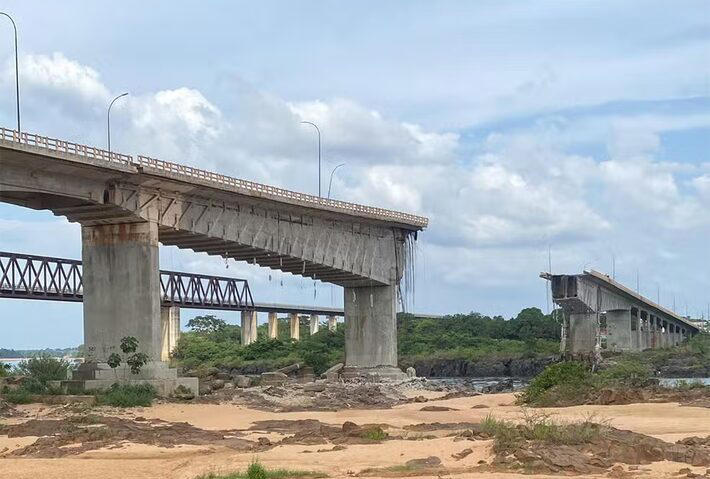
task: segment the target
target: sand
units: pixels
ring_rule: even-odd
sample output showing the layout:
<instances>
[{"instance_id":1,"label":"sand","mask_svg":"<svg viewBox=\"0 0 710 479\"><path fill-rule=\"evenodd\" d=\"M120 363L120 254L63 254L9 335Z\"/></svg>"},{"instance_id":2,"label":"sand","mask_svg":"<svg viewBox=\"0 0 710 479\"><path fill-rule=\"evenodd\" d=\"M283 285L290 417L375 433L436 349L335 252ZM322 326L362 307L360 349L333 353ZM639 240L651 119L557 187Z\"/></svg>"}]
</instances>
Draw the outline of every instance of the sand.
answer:
<instances>
[{"instance_id":1,"label":"sand","mask_svg":"<svg viewBox=\"0 0 710 479\"><path fill-rule=\"evenodd\" d=\"M479 461L491 461L490 441L456 441L450 437L438 437L433 439L413 440L391 440L378 444L348 445L344 450L315 452L331 446L315 445L283 445L258 453L239 453L223 447L185 445L171 448L126 443L117 448L107 448L58 459L0 458L0 478L56 479L83 478L121 479L130 478L162 478L191 479L209 472L228 472L243 469L256 458L268 467L318 471L335 478L351 477L365 469L402 465L407 460L437 455L454 476L462 478L565 477L463 472L476 466ZM284 420L313 419L338 426L347 420L358 424L383 423L399 428L414 424L436 422L478 422L490 413L500 418L520 419L524 413L520 407L513 405L515 395L509 393L405 404L388 410L355 410L276 413L255 410L235 405L181 404L168 403L116 413L124 417L140 416L174 422L186 422L203 429L247 429L257 421L280 419ZM615 406L588 406L548 409L543 411L563 420L580 420L591 416L616 427L654 436L671 442L684 437L710 435L710 409L680 406L674 403L617 405ZM673 477L685 464L662 462L640 467L640 477ZM0 450L18 448L32 442L34 438L8 438L0 435ZM41 417L52 412L51 408L28 405L20 408L32 417ZM419 409L426 405L446 406L457 410L424 412ZM469 447L473 452L462 460L455 460L451 455ZM279 434L254 434L243 436L249 440L261 435L277 441ZM696 472L705 473L705 468L690 468ZM0 419L0 423L8 424L12 421ZM472 409L476 404L488 407Z\"/></svg>"}]
</instances>

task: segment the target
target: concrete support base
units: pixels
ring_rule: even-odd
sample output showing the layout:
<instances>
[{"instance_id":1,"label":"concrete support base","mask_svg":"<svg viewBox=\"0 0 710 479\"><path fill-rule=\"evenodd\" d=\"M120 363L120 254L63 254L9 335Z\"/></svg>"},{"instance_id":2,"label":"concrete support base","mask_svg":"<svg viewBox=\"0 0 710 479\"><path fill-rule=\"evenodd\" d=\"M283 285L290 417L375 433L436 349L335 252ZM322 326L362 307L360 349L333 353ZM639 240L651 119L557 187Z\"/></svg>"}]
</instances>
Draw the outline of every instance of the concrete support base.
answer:
<instances>
[{"instance_id":1,"label":"concrete support base","mask_svg":"<svg viewBox=\"0 0 710 479\"><path fill-rule=\"evenodd\" d=\"M60 386L64 391L71 392L83 390L94 390L110 388L114 383L125 384L150 384L154 386L160 396L169 396L177 387L181 385L189 389L196 395L198 394L198 379L189 377L178 377L176 368L170 368L164 361L153 361L142 367L139 374L133 374L125 364L113 369L105 363L82 363L77 369L72 371L72 381L62 381Z\"/></svg>"},{"instance_id":2,"label":"concrete support base","mask_svg":"<svg viewBox=\"0 0 710 479\"><path fill-rule=\"evenodd\" d=\"M241 311L241 344L244 346L251 344L257 340L257 315L256 311Z\"/></svg>"},{"instance_id":3,"label":"concrete support base","mask_svg":"<svg viewBox=\"0 0 710 479\"><path fill-rule=\"evenodd\" d=\"M180 309L177 307L161 307L161 323L162 337L161 360L164 361L169 361L170 357L178 342L180 335Z\"/></svg>"},{"instance_id":4,"label":"concrete support base","mask_svg":"<svg viewBox=\"0 0 710 479\"><path fill-rule=\"evenodd\" d=\"M378 367L369 368L357 367L344 367L340 373L340 377L344 380L349 380L356 379L371 382L394 381L402 381L408 378L407 374L397 367L385 366Z\"/></svg>"},{"instance_id":5,"label":"concrete support base","mask_svg":"<svg viewBox=\"0 0 710 479\"><path fill-rule=\"evenodd\" d=\"M394 286L374 286L370 287L344 287L345 333L345 367L352 373L354 369L361 369L366 373L374 368L384 368L396 369L397 363L396 306L396 291Z\"/></svg>"},{"instance_id":6,"label":"concrete support base","mask_svg":"<svg viewBox=\"0 0 710 479\"><path fill-rule=\"evenodd\" d=\"M268 312L268 337L271 339L276 339L278 336L278 324L277 313L273 312Z\"/></svg>"},{"instance_id":7,"label":"concrete support base","mask_svg":"<svg viewBox=\"0 0 710 479\"><path fill-rule=\"evenodd\" d=\"M300 340L300 328L299 317L297 313L290 313L289 317L290 319L290 338L296 341Z\"/></svg>"}]
</instances>

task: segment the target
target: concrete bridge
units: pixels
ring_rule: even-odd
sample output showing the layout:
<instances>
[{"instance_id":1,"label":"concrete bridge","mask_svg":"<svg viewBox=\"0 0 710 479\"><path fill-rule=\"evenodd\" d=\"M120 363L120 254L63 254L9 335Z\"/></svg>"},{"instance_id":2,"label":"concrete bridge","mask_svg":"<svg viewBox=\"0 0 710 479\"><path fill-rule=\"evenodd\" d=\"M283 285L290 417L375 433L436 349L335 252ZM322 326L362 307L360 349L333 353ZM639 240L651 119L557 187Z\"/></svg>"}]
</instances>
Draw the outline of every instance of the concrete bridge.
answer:
<instances>
[{"instance_id":1,"label":"concrete bridge","mask_svg":"<svg viewBox=\"0 0 710 479\"><path fill-rule=\"evenodd\" d=\"M428 219L410 214L316 197L142 156L130 156L32 134L0 128L0 201L39 210L48 210L82 226L84 337L90 363L103 363L117 347L122 336L137 336L143 349L155 362L161 359L160 297L158 242L243 261L344 286L345 299L346 345L346 370L354 374L396 374L397 355L395 315L400 285L418 233L427 226Z\"/></svg>"},{"instance_id":2,"label":"concrete bridge","mask_svg":"<svg viewBox=\"0 0 710 479\"><path fill-rule=\"evenodd\" d=\"M690 321L626 287L604 274L594 271L585 271L581 274L573 275L552 275L542 272L541 277L551 281L552 295L554 302L564 310L565 316L562 332L562 351L571 354L597 353L604 350L615 351L637 351L678 345L700 331Z\"/></svg>"}]
</instances>

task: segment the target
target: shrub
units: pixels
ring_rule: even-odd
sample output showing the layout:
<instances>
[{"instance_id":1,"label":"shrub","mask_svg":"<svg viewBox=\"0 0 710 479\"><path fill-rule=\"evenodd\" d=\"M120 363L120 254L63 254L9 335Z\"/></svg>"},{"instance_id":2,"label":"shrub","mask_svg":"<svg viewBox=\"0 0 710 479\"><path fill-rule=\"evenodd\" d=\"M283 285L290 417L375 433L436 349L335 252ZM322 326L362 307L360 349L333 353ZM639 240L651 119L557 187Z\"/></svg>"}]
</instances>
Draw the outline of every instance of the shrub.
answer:
<instances>
[{"instance_id":1,"label":"shrub","mask_svg":"<svg viewBox=\"0 0 710 479\"><path fill-rule=\"evenodd\" d=\"M102 391L96 393L97 401L99 404L119 407L125 407L150 406L157 393L155 389L152 385L146 384L131 385L125 384L113 384L108 390Z\"/></svg>"},{"instance_id":2,"label":"shrub","mask_svg":"<svg viewBox=\"0 0 710 479\"><path fill-rule=\"evenodd\" d=\"M63 380L67 378L68 371L70 366L68 362L62 359L55 358L47 355L42 354L35 357L20 362L17 368L19 374L24 375L39 382L46 387L47 382L53 380Z\"/></svg>"},{"instance_id":3,"label":"shrub","mask_svg":"<svg viewBox=\"0 0 710 479\"><path fill-rule=\"evenodd\" d=\"M630 358L619 361L606 369L600 371L599 376L602 385L630 387L641 387L647 384L652 375L652 371L648 363L644 363L634 358Z\"/></svg>"},{"instance_id":4,"label":"shrub","mask_svg":"<svg viewBox=\"0 0 710 479\"><path fill-rule=\"evenodd\" d=\"M0 363L0 377L5 377L9 375L10 371L10 364Z\"/></svg>"},{"instance_id":5,"label":"shrub","mask_svg":"<svg viewBox=\"0 0 710 479\"><path fill-rule=\"evenodd\" d=\"M588 367L584 363L570 361L557 363L549 366L531 381L527 388L518 398L518 402L529 405L544 406L568 403L578 403L589 394L594 385L594 378Z\"/></svg>"},{"instance_id":6,"label":"shrub","mask_svg":"<svg viewBox=\"0 0 710 479\"><path fill-rule=\"evenodd\" d=\"M4 399L9 403L16 404L27 404L32 402L31 397L31 393L25 389L19 388L20 389L8 390L4 390L3 395Z\"/></svg>"},{"instance_id":7,"label":"shrub","mask_svg":"<svg viewBox=\"0 0 710 479\"><path fill-rule=\"evenodd\" d=\"M197 479L283 479L310 478L317 479L327 477L327 475L321 473L309 471L290 470L282 469L268 469L261 465L258 461L253 461L245 472L239 472L223 475L209 474L201 476Z\"/></svg>"},{"instance_id":8,"label":"shrub","mask_svg":"<svg viewBox=\"0 0 710 479\"><path fill-rule=\"evenodd\" d=\"M388 438L388 434L379 426L376 426L371 428L367 429L362 433L362 437L374 441L382 441Z\"/></svg>"},{"instance_id":9,"label":"shrub","mask_svg":"<svg viewBox=\"0 0 710 479\"><path fill-rule=\"evenodd\" d=\"M706 358L710 358L710 333L703 332L695 335L688 342L687 346L691 351L696 353Z\"/></svg>"}]
</instances>

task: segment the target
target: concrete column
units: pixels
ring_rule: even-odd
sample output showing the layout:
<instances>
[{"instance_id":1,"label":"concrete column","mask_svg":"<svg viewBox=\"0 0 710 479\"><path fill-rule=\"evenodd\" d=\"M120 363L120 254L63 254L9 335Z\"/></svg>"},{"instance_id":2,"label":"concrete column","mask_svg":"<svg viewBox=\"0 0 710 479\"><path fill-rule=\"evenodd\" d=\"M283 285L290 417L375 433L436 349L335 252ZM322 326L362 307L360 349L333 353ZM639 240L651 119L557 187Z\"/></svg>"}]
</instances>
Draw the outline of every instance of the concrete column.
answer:
<instances>
[{"instance_id":1,"label":"concrete column","mask_svg":"<svg viewBox=\"0 0 710 479\"><path fill-rule=\"evenodd\" d=\"M372 368L380 366L384 366L392 368L397 366L396 292L395 286L369 286L365 287L344 287L345 331L345 368Z\"/></svg>"},{"instance_id":2,"label":"concrete column","mask_svg":"<svg viewBox=\"0 0 710 479\"><path fill-rule=\"evenodd\" d=\"M278 321L276 312L268 312L268 337L271 339L276 339L278 336Z\"/></svg>"},{"instance_id":3,"label":"concrete column","mask_svg":"<svg viewBox=\"0 0 710 479\"><path fill-rule=\"evenodd\" d=\"M337 330L337 318L338 317L330 315L332 316L328 316L328 327L329 331L334 332Z\"/></svg>"},{"instance_id":4,"label":"concrete column","mask_svg":"<svg viewBox=\"0 0 710 479\"><path fill-rule=\"evenodd\" d=\"M180 307L161 307L161 325L162 337L161 360L164 361L169 361L171 353L177 345L180 334Z\"/></svg>"},{"instance_id":5,"label":"concrete column","mask_svg":"<svg viewBox=\"0 0 710 479\"><path fill-rule=\"evenodd\" d=\"M258 313L255 311L252 312L251 322L252 322L250 330L251 334L251 341L252 343L257 341L258 339Z\"/></svg>"},{"instance_id":6,"label":"concrete column","mask_svg":"<svg viewBox=\"0 0 710 479\"><path fill-rule=\"evenodd\" d=\"M119 352L120 340L128 335L139 340L139 350L147 354L152 361L160 361L162 356L162 335L160 305L159 263L158 248L158 228L156 222L82 226L83 296L84 340L87 350L87 362L105 362L110 354Z\"/></svg>"},{"instance_id":7,"label":"concrete column","mask_svg":"<svg viewBox=\"0 0 710 479\"><path fill-rule=\"evenodd\" d=\"M613 310L606 313L607 323L607 344L609 350L618 351L627 351L632 349L631 324L630 310Z\"/></svg>"},{"instance_id":8,"label":"concrete column","mask_svg":"<svg viewBox=\"0 0 710 479\"><path fill-rule=\"evenodd\" d=\"M243 346L248 345L256 341L256 311L245 310L241 312L241 342Z\"/></svg>"},{"instance_id":9,"label":"concrete column","mask_svg":"<svg viewBox=\"0 0 710 479\"><path fill-rule=\"evenodd\" d=\"M313 313L310 317L310 335L312 335L316 334L319 330L319 316Z\"/></svg>"},{"instance_id":10,"label":"concrete column","mask_svg":"<svg viewBox=\"0 0 710 479\"><path fill-rule=\"evenodd\" d=\"M567 338L568 350L571 354L584 353L591 353L595 351L596 341L596 313L571 313L569 316L569 327L567 331Z\"/></svg>"},{"instance_id":11,"label":"concrete column","mask_svg":"<svg viewBox=\"0 0 710 479\"><path fill-rule=\"evenodd\" d=\"M298 313L289 313L290 321L290 338L297 341L300 340L300 326Z\"/></svg>"}]
</instances>

